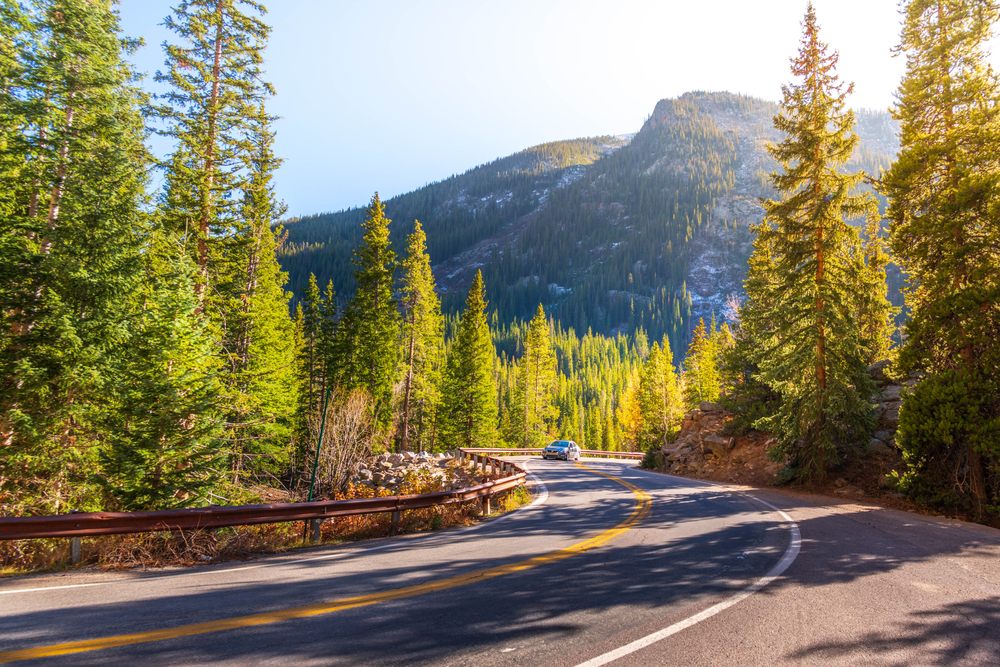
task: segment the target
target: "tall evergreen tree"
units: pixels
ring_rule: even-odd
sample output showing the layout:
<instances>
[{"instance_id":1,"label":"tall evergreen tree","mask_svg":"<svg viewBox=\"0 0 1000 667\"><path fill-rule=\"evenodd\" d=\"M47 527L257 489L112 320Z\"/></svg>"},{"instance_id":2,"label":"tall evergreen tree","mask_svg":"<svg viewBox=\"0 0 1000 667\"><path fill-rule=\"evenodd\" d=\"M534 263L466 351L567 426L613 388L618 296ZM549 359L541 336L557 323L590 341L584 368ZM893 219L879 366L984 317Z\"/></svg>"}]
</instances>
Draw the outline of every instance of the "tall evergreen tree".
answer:
<instances>
[{"instance_id":1,"label":"tall evergreen tree","mask_svg":"<svg viewBox=\"0 0 1000 667\"><path fill-rule=\"evenodd\" d=\"M166 69L154 78L168 87L152 110L164 123L161 132L175 141L175 152L166 162L165 189L160 208L167 230L180 236L198 269L194 290L199 302L199 312L210 322L218 342L219 369L228 407L229 440L233 443L233 481L251 460L262 463L276 455L291 432L297 387L294 375L293 325L288 315L283 276L274 257L279 243L270 227L285 211L273 196L273 173L281 162L273 155L273 118L265 111L265 102L275 91L263 78L263 53L271 29L261 20L267 9L252 0L187 0L176 7L164 23L179 38L177 43L165 45Z\"/></svg>"},{"instance_id":2,"label":"tall evergreen tree","mask_svg":"<svg viewBox=\"0 0 1000 667\"><path fill-rule=\"evenodd\" d=\"M397 350L399 329L399 315L394 294L394 274L396 266L396 256L389 241L389 219L385 217L384 207L376 192L367 210L368 218L362 225L365 231L361 246L355 252L354 264L358 267L354 274L357 284L355 295L346 308L343 324L342 381L347 388L364 388L372 399L375 422L385 427L392 421L391 398L396 379Z\"/></svg>"},{"instance_id":3,"label":"tall evergreen tree","mask_svg":"<svg viewBox=\"0 0 1000 667\"><path fill-rule=\"evenodd\" d=\"M414 230L408 238L407 254L402 264L403 355L405 372L399 444L401 449L408 449L413 428L411 421L416 421L416 441L423 450L425 426L432 423L438 399L440 360L443 350L443 322L440 311L440 301L436 293L429 255L426 250L426 237L419 222L415 221Z\"/></svg>"},{"instance_id":4,"label":"tall evergreen tree","mask_svg":"<svg viewBox=\"0 0 1000 667\"><path fill-rule=\"evenodd\" d=\"M910 467L905 487L918 498L968 503L979 514L1000 495L1000 266L997 250L1000 246L1000 176L997 129L1000 92L996 76L986 61L988 43L1000 11L993 0L912 0L902 5L904 23L898 52L906 56L906 72L898 91L894 114L901 124L901 154L880 182L881 191L889 197L890 247L909 279L906 301L910 314L900 361L903 370L919 370L931 373L906 398L901 412L898 440Z\"/></svg>"},{"instance_id":5,"label":"tall evergreen tree","mask_svg":"<svg viewBox=\"0 0 1000 667\"><path fill-rule=\"evenodd\" d=\"M630 374L618 403L616 414L617 421L621 425L623 442L627 451L638 451L641 445L641 431L642 425L640 372L636 370Z\"/></svg>"},{"instance_id":6,"label":"tall evergreen tree","mask_svg":"<svg viewBox=\"0 0 1000 667\"><path fill-rule=\"evenodd\" d=\"M322 391L323 383L322 379L320 353L322 346L321 333L322 311L322 297L314 274L310 274L308 286L302 296L300 306L302 310L303 344L302 358L300 362L302 366L304 393L304 416L312 415L317 408L317 402L323 399L317 395Z\"/></svg>"},{"instance_id":7,"label":"tall evergreen tree","mask_svg":"<svg viewBox=\"0 0 1000 667\"><path fill-rule=\"evenodd\" d=\"M664 336L661 347L659 343L654 343L642 368L639 395L642 418L642 439L644 447L661 447L669 442L684 411L684 402L682 389L673 364L673 355L671 351L668 338Z\"/></svg>"},{"instance_id":8,"label":"tall evergreen tree","mask_svg":"<svg viewBox=\"0 0 1000 667\"><path fill-rule=\"evenodd\" d=\"M166 72L156 72L155 80L169 87L153 110L167 125L161 132L175 141L176 147L166 173L165 218L176 233L185 235L199 271L195 289L204 311L215 271L211 265L223 254L213 247L231 236L233 223L240 217L242 183L245 178L245 154L252 149L253 124L261 104L274 90L262 78L263 51L271 29L260 18L267 10L253 0L184 0L163 23L182 40L177 44L165 44Z\"/></svg>"},{"instance_id":9,"label":"tall evergreen tree","mask_svg":"<svg viewBox=\"0 0 1000 667\"><path fill-rule=\"evenodd\" d=\"M135 76L123 57L136 43L120 38L117 15L107 1L55 0L39 3L27 14L6 3L3 12L16 23L4 26L5 39L14 39L18 50L13 62L6 43L0 111L4 132L0 147L1 207L0 226L0 380L0 488L11 493L6 502L11 508L61 510L68 501L81 508L94 505L86 479L95 462L95 423L114 359L128 343L137 287L142 279L141 254L151 227L142 210L148 163Z\"/></svg>"},{"instance_id":10,"label":"tall evergreen tree","mask_svg":"<svg viewBox=\"0 0 1000 667\"><path fill-rule=\"evenodd\" d=\"M453 343L448 357L440 413L442 440L449 447L493 446L496 435L498 410L496 386L493 373L496 356L490 333L486 312L485 286L481 272L477 272L470 289L457 338Z\"/></svg>"},{"instance_id":11,"label":"tall evergreen tree","mask_svg":"<svg viewBox=\"0 0 1000 667\"><path fill-rule=\"evenodd\" d=\"M751 227L756 236L753 242L754 251L748 261L748 269L744 283L745 298L737 309L739 319L732 346L722 354L722 376L731 388L722 403L736 413L731 428L750 430L759 419L774 415L781 397L761 379L761 362L769 340L775 334L774 324L769 317L778 280L771 238L768 234L768 225L763 224Z\"/></svg>"},{"instance_id":12,"label":"tall evergreen tree","mask_svg":"<svg viewBox=\"0 0 1000 667\"><path fill-rule=\"evenodd\" d=\"M275 253L280 241L281 229L272 230L271 226L284 214L286 207L277 201L274 194L273 175L281 161L273 155L274 132L269 128L273 120L261 104L252 120L249 149L243 156L247 177L242 184L242 204L223 258L218 261L217 299L225 315L224 364L227 399L231 407L229 418L234 483L244 468L265 466L277 456L283 460L287 441L291 437L298 387L295 377L294 324L288 314L288 301L291 295L283 290L287 277L278 264Z\"/></svg>"},{"instance_id":13,"label":"tall evergreen tree","mask_svg":"<svg viewBox=\"0 0 1000 667\"><path fill-rule=\"evenodd\" d=\"M887 297L886 265L890 262L884 246L885 242L881 235L881 224L880 216L871 216L865 228L865 237L861 250L856 253L858 284L854 287L855 301L853 310L856 314L865 364L871 364L888 358L892 347L892 337L895 330L895 318L901 310L892 306Z\"/></svg>"},{"instance_id":14,"label":"tall evergreen tree","mask_svg":"<svg viewBox=\"0 0 1000 667\"><path fill-rule=\"evenodd\" d=\"M774 120L775 127L786 135L785 141L768 149L784 171L771 175L774 188L785 195L783 201L764 201L767 225L758 229L773 253L776 278L767 314L773 329L760 360L761 378L781 395L783 401L776 416L762 420L761 425L777 434L779 441L771 452L774 457L789 457L797 474L823 478L828 464L837 460L837 440L866 438L872 427L872 407L868 400L874 388L866 370L858 327L852 312L858 262L854 254L859 246L858 233L843 218L872 214L873 199L850 195L863 176L843 174L837 169L847 161L859 139L852 132L854 113L845 109L845 99L853 88L839 83L835 71L838 55L821 42L814 9L810 3L805 16L799 53L792 61L792 72L802 82L784 86L781 110Z\"/></svg>"},{"instance_id":15,"label":"tall evergreen tree","mask_svg":"<svg viewBox=\"0 0 1000 667\"><path fill-rule=\"evenodd\" d=\"M683 379L685 400L689 406L696 406L703 401L715 402L718 398L721 388L721 378L718 366L716 346L715 331L706 331L704 318L700 318L698 325L693 332L687 355L684 361L684 374ZM714 329L714 316L712 329Z\"/></svg>"},{"instance_id":16,"label":"tall evergreen tree","mask_svg":"<svg viewBox=\"0 0 1000 667\"><path fill-rule=\"evenodd\" d=\"M518 364L518 376L513 403L516 407L516 413L513 417L522 447L533 446L540 443L547 437L548 425L554 421L558 415L552 400L556 385L556 362L549 335L549 326L543 307L539 304L536 313L529 326L523 353Z\"/></svg>"},{"instance_id":17,"label":"tall evergreen tree","mask_svg":"<svg viewBox=\"0 0 1000 667\"><path fill-rule=\"evenodd\" d=\"M143 282L142 308L133 320L134 334L127 350L113 363L113 380L105 393L107 404L99 425L107 434L107 444L101 448L99 472L95 475L113 507L123 510L157 510L212 502L211 492L227 462L218 444L222 438L220 394L213 340L203 318L197 316L198 303L193 292L195 267L172 238L156 236L144 262L148 280Z\"/></svg>"}]
</instances>

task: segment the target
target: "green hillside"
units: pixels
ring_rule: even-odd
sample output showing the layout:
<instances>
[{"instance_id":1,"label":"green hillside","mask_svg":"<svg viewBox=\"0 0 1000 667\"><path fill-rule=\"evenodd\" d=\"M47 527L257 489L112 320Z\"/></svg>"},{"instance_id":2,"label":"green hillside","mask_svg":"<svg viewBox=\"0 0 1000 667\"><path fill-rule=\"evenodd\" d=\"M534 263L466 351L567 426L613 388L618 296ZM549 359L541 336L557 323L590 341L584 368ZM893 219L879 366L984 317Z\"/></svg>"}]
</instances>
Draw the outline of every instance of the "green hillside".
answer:
<instances>
[{"instance_id":1,"label":"green hillside","mask_svg":"<svg viewBox=\"0 0 1000 667\"><path fill-rule=\"evenodd\" d=\"M609 136L540 145L387 201L396 246L417 218L424 227L445 312L459 311L473 274L481 268L486 279L487 297L500 323L529 318L539 302L565 327L606 334L644 329L653 341L668 334L675 354L681 355L697 318L723 314L726 298L740 292L752 238L748 226L761 220L759 197L771 196L768 175L774 166L764 146L780 139L772 125L777 104L736 94L695 92L660 102L631 142ZM322 285L331 279L340 295L353 291L352 249L358 244L362 209L291 220L281 260L298 294L313 271ZM863 111L858 113L859 148L848 167L876 173L890 164L896 149L895 125L886 113Z\"/></svg>"},{"instance_id":2,"label":"green hillside","mask_svg":"<svg viewBox=\"0 0 1000 667\"><path fill-rule=\"evenodd\" d=\"M430 257L437 263L462 251L537 208L546 190L555 186L567 168L588 165L626 143L621 137L605 136L547 143L527 149L386 201L386 214L393 220L392 239L397 248L416 220L420 220L427 234ZM306 285L311 271L323 285L332 280L339 293L351 293L354 287L352 253L361 238L361 224L365 215L363 207L333 213L326 213L289 220L284 223L288 237L280 252L281 265L290 273L290 287L298 295Z\"/></svg>"}]
</instances>

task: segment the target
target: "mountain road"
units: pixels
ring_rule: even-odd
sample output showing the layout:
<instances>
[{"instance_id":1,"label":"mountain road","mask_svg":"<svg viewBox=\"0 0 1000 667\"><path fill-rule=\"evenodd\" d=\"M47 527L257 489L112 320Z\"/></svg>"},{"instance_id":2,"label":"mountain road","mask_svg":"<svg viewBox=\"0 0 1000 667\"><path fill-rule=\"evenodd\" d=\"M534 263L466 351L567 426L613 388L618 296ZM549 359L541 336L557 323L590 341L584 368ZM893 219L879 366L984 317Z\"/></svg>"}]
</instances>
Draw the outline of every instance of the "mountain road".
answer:
<instances>
[{"instance_id":1,"label":"mountain road","mask_svg":"<svg viewBox=\"0 0 1000 667\"><path fill-rule=\"evenodd\" d=\"M972 524L823 498L761 489L741 489L642 471L631 462L587 458L581 463L524 460L532 475L533 504L471 527L348 544L326 545L249 561L158 572L78 572L0 580L0 662L37 665L556 665L1000 665L1000 531Z\"/></svg>"}]
</instances>

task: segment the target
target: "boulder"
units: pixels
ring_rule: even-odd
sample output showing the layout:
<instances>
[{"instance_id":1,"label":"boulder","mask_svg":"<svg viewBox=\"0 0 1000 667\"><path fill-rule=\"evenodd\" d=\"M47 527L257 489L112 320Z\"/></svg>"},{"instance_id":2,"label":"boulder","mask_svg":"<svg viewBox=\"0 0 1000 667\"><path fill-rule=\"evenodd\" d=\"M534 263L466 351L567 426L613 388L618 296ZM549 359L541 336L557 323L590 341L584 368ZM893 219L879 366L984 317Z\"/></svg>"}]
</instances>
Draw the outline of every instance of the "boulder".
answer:
<instances>
[{"instance_id":1,"label":"boulder","mask_svg":"<svg viewBox=\"0 0 1000 667\"><path fill-rule=\"evenodd\" d=\"M885 430L881 430L874 433L873 436L876 439L883 442L887 442L893 438L893 433L889 431Z\"/></svg>"},{"instance_id":2,"label":"boulder","mask_svg":"<svg viewBox=\"0 0 1000 667\"><path fill-rule=\"evenodd\" d=\"M883 382L889 379L886 373L890 365L890 360L881 360L874 363L868 367L868 374L873 380Z\"/></svg>"},{"instance_id":3,"label":"boulder","mask_svg":"<svg viewBox=\"0 0 1000 667\"><path fill-rule=\"evenodd\" d=\"M870 441L867 447L868 452L875 455L886 455L892 453L892 449L883 442L874 438L870 440Z\"/></svg>"},{"instance_id":4,"label":"boulder","mask_svg":"<svg viewBox=\"0 0 1000 667\"><path fill-rule=\"evenodd\" d=\"M720 406L712 402L706 401L702 401L699 405L699 409L703 412L718 412L722 410Z\"/></svg>"},{"instance_id":5,"label":"boulder","mask_svg":"<svg viewBox=\"0 0 1000 667\"><path fill-rule=\"evenodd\" d=\"M894 429L898 427L899 423L899 415L902 402L900 401L895 401L884 405L884 411L881 416L880 419L883 424Z\"/></svg>"},{"instance_id":6,"label":"boulder","mask_svg":"<svg viewBox=\"0 0 1000 667\"><path fill-rule=\"evenodd\" d=\"M901 386L893 384L885 387L880 393L879 402L885 402L901 400L900 395Z\"/></svg>"},{"instance_id":7,"label":"boulder","mask_svg":"<svg viewBox=\"0 0 1000 667\"><path fill-rule=\"evenodd\" d=\"M702 448L704 453L710 453L720 458L726 457L731 446L732 438L725 438L712 433L702 438Z\"/></svg>"},{"instance_id":8,"label":"boulder","mask_svg":"<svg viewBox=\"0 0 1000 667\"><path fill-rule=\"evenodd\" d=\"M358 474L359 479L363 481L371 480L373 477L372 471L366 468L362 468Z\"/></svg>"}]
</instances>

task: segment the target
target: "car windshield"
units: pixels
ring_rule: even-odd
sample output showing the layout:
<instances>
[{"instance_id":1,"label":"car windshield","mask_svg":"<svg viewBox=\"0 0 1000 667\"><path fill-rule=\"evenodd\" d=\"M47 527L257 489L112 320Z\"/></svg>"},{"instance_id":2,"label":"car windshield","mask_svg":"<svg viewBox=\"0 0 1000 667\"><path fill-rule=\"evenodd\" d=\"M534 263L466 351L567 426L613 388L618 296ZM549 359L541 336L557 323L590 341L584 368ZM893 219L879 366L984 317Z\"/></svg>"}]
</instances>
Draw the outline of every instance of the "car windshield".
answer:
<instances>
[{"instance_id":1,"label":"car windshield","mask_svg":"<svg viewBox=\"0 0 1000 667\"><path fill-rule=\"evenodd\" d=\"M549 445L550 448L563 449L569 446L569 443L565 441L555 441Z\"/></svg>"}]
</instances>

